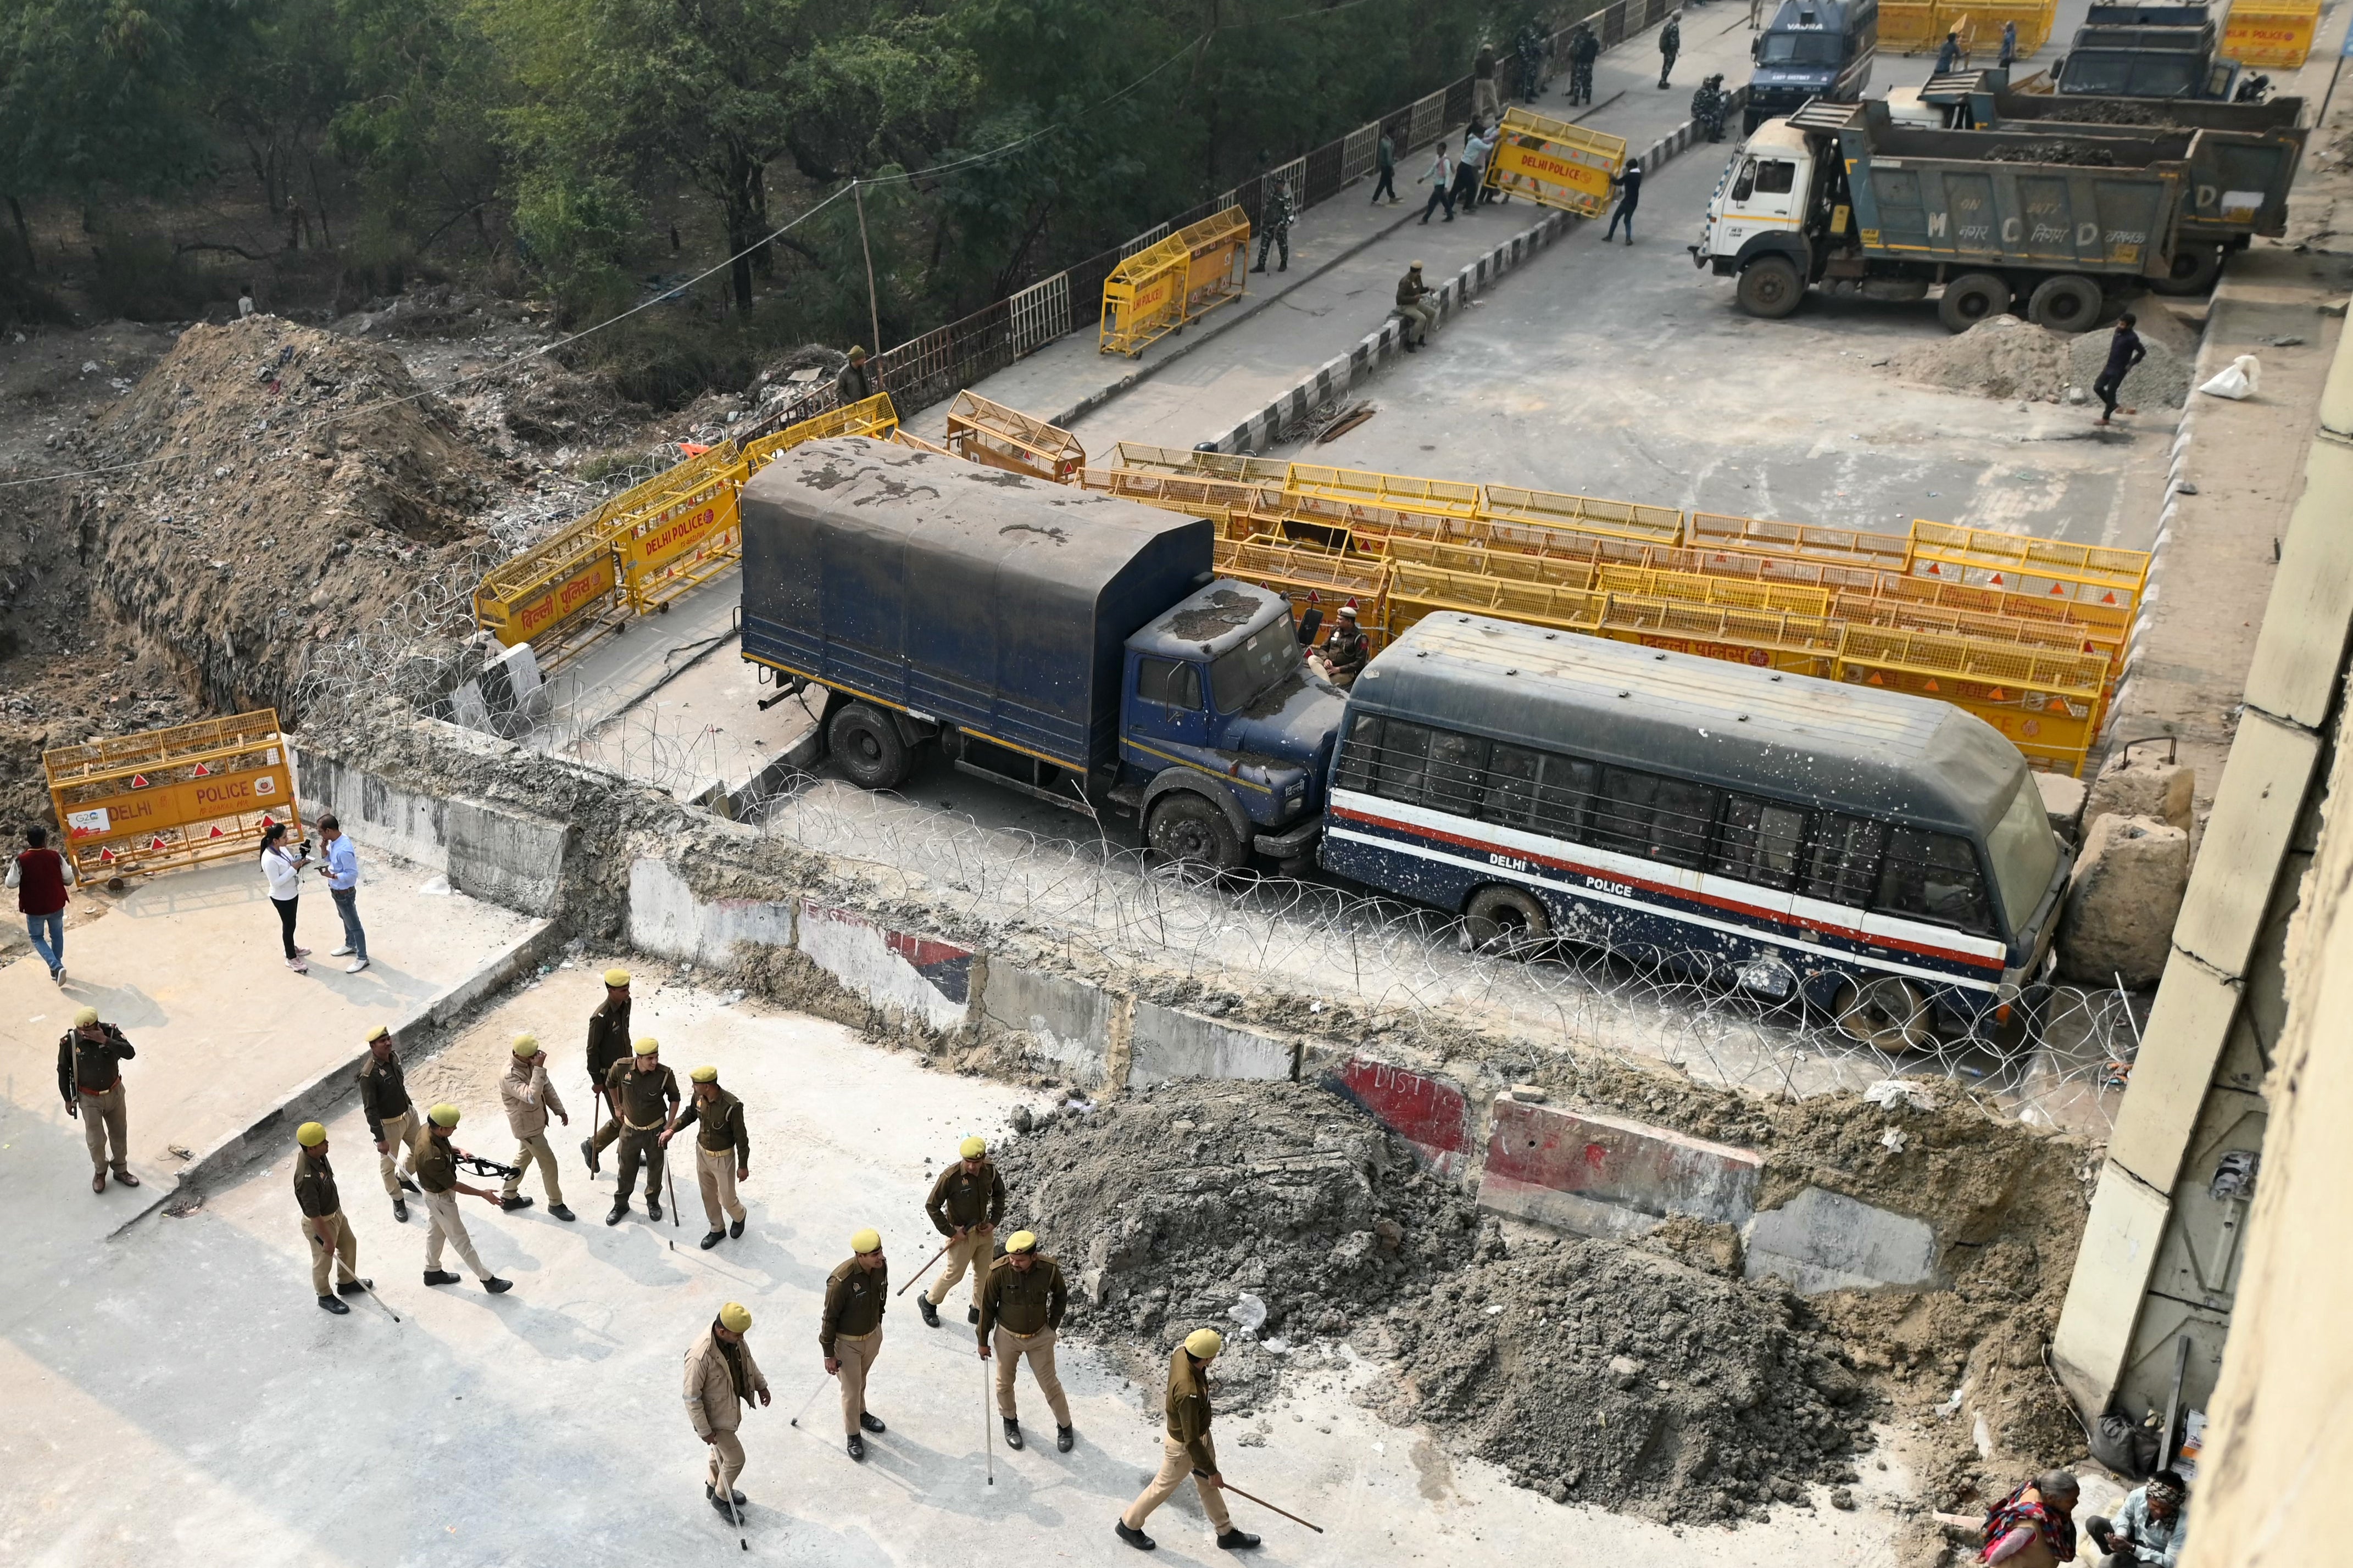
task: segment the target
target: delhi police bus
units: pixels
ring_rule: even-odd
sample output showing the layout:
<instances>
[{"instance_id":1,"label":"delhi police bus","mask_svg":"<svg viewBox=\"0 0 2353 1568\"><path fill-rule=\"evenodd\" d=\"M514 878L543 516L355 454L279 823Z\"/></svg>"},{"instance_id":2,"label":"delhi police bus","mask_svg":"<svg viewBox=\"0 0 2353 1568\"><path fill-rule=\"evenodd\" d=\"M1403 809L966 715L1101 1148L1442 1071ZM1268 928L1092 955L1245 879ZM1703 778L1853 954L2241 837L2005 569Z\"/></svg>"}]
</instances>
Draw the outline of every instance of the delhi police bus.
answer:
<instances>
[{"instance_id":1,"label":"delhi police bus","mask_svg":"<svg viewBox=\"0 0 2353 1568\"><path fill-rule=\"evenodd\" d=\"M2045 982L2068 862L2021 754L1979 718L1933 700L1450 612L1424 619L1383 651L1356 681L1333 771L1322 859L1326 868L1376 888L1463 914L1474 941L1518 949L1560 940L1662 961L1769 998L1799 997L1831 1013L1849 1035L1892 1049L1927 1046L1937 1030L1978 1035Z\"/></svg>"}]
</instances>

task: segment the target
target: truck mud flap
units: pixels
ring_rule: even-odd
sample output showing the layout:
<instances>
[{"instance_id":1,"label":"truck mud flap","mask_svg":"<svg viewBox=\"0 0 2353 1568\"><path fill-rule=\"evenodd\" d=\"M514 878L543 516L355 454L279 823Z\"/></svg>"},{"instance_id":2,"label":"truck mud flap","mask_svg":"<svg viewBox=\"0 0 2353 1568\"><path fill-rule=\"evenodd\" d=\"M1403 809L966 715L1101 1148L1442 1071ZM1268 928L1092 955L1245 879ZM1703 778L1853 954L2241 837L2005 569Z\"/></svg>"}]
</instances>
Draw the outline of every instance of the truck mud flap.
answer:
<instances>
[{"instance_id":1,"label":"truck mud flap","mask_svg":"<svg viewBox=\"0 0 2353 1568\"><path fill-rule=\"evenodd\" d=\"M1280 860L1296 858L1305 852L1321 835L1324 817L1319 813L1280 833L1260 833L1252 836L1251 846L1258 854Z\"/></svg>"}]
</instances>

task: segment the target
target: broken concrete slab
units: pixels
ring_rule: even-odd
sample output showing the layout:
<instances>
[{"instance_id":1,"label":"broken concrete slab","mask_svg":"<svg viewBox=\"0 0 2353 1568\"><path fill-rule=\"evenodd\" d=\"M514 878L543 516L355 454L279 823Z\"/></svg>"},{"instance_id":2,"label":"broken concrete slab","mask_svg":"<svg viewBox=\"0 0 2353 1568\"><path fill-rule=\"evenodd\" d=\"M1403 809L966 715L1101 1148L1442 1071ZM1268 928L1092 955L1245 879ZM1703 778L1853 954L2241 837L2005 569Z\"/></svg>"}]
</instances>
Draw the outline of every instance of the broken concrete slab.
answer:
<instances>
[{"instance_id":1,"label":"broken concrete slab","mask_svg":"<svg viewBox=\"0 0 2353 1568\"><path fill-rule=\"evenodd\" d=\"M2170 955L2172 932L2183 903L2190 868L2188 831L2149 816L2101 816L2093 820L2074 870L2057 938L2062 977L2092 986L2121 984L2135 989L2156 985Z\"/></svg>"},{"instance_id":2,"label":"broken concrete slab","mask_svg":"<svg viewBox=\"0 0 2353 1568\"><path fill-rule=\"evenodd\" d=\"M1755 1215L1744 1229L1746 1279L1755 1281L1776 1278L1805 1295L1840 1289L1925 1286L1935 1281L1938 1242L1927 1223L1810 1185L1785 1205Z\"/></svg>"},{"instance_id":3,"label":"broken concrete slab","mask_svg":"<svg viewBox=\"0 0 2353 1568\"><path fill-rule=\"evenodd\" d=\"M2194 769L2146 755L2127 761L2126 749L2119 747L2089 786L2081 819L2089 824L2105 816L2154 817L2186 832L2191 827L2195 777Z\"/></svg>"},{"instance_id":4,"label":"broken concrete slab","mask_svg":"<svg viewBox=\"0 0 2353 1568\"><path fill-rule=\"evenodd\" d=\"M2064 773L2042 770L2031 774L2042 802L2047 818L2052 829L2070 844L2075 843L2079 836L2086 797L2086 784L2081 780Z\"/></svg>"},{"instance_id":5,"label":"broken concrete slab","mask_svg":"<svg viewBox=\"0 0 2353 1568\"><path fill-rule=\"evenodd\" d=\"M1763 1164L1760 1154L1664 1129L1599 1113L1525 1102L1505 1094L1493 1103L1493 1126L1478 1201L1483 1208L1585 1235L1622 1239L1642 1236L1675 1214L1736 1226L1751 1217Z\"/></svg>"},{"instance_id":6,"label":"broken concrete slab","mask_svg":"<svg viewBox=\"0 0 2353 1568\"><path fill-rule=\"evenodd\" d=\"M1176 1011L1142 999L1134 1005L1127 1087L1134 1089L1176 1079L1202 1078L1289 1079L1297 1077L1298 1042Z\"/></svg>"},{"instance_id":7,"label":"broken concrete slab","mask_svg":"<svg viewBox=\"0 0 2353 1568\"><path fill-rule=\"evenodd\" d=\"M1444 1174L1460 1174L1472 1152L1470 1100L1459 1087L1441 1078L1420 1074L1368 1057L1352 1056L1321 1076L1325 1087L1365 1110L1386 1127L1409 1142L1426 1163Z\"/></svg>"},{"instance_id":8,"label":"broken concrete slab","mask_svg":"<svg viewBox=\"0 0 2353 1568\"><path fill-rule=\"evenodd\" d=\"M631 946L654 953L708 965L733 963L740 942L790 949L795 943L795 900L707 899L696 894L677 869L659 857L642 857L633 862L630 869L628 932Z\"/></svg>"},{"instance_id":9,"label":"broken concrete slab","mask_svg":"<svg viewBox=\"0 0 2353 1568\"><path fill-rule=\"evenodd\" d=\"M820 969L872 1005L900 1014L942 1035L963 1029L970 1018L976 954L972 950L934 938L895 931L853 911L802 901L797 921L797 948Z\"/></svg>"},{"instance_id":10,"label":"broken concrete slab","mask_svg":"<svg viewBox=\"0 0 2353 1568\"><path fill-rule=\"evenodd\" d=\"M554 913L570 826L468 798L434 796L392 785L379 776L298 746L295 754L297 800L309 821L332 812L361 848L386 853L443 875L454 889L527 915L544 916Z\"/></svg>"},{"instance_id":11,"label":"broken concrete slab","mask_svg":"<svg viewBox=\"0 0 2353 1568\"><path fill-rule=\"evenodd\" d=\"M988 968L980 1007L984 1026L1026 1037L1032 1058L1051 1065L1082 1088L1096 1089L1104 1083L1109 1047L1119 1007L1118 996L1090 982L992 962Z\"/></svg>"}]
</instances>

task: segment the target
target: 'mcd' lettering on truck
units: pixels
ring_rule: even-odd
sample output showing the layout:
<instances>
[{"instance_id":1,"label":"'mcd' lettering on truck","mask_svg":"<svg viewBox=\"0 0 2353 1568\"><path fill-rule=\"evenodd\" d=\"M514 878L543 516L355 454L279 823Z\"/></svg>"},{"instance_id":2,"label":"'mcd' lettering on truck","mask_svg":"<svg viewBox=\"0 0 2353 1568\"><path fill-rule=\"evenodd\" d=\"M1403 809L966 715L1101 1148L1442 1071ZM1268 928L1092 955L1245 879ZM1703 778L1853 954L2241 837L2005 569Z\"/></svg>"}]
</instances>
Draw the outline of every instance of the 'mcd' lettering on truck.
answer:
<instances>
[{"instance_id":1,"label":"'mcd' lettering on truck","mask_svg":"<svg viewBox=\"0 0 2353 1568\"><path fill-rule=\"evenodd\" d=\"M1074 810L1139 813L1152 847L1174 858L1239 868L1254 854L1283 865L1303 865L1322 831L1324 783L1345 700L1303 663L1288 605L1278 594L1214 575L1212 523L859 437L805 443L763 468L744 489L744 654L793 689L821 689L820 730L832 760L852 782L874 790L899 788L924 749L937 746L957 769Z\"/></svg>"}]
</instances>

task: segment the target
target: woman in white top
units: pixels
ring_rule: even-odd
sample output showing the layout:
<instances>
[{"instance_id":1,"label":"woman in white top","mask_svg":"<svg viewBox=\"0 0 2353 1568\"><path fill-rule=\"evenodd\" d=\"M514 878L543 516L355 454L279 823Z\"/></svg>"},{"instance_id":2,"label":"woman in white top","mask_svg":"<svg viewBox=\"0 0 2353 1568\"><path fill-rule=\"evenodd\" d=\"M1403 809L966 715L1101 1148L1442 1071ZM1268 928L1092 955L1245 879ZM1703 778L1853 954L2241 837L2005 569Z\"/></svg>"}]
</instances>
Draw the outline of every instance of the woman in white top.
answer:
<instances>
[{"instance_id":1,"label":"woman in white top","mask_svg":"<svg viewBox=\"0 0 2353 1568\"><path fill-rule=\"evenodd\" d=\"M304 959L311 950L296 945L295 935L301 870L312 861L305 847L298 851L285 844L286 826L274 823L264 830L260 860L269 882L269 895L279 914L287 967L298 973L308 973Z\"/></svg>"}]
</instances>

